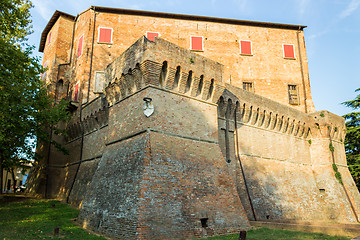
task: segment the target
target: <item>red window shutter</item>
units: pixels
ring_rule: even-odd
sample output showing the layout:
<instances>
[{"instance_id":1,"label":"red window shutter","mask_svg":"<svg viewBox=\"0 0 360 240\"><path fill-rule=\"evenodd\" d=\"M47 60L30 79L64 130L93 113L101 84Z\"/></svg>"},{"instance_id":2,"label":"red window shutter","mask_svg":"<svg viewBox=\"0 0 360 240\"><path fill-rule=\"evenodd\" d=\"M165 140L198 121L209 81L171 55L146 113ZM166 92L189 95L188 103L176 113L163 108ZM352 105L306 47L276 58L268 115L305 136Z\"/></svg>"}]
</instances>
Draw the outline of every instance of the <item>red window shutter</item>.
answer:
<instances>
[{"instance_id":1,"label":"red window shutter","mask_svg":"<svg viewBox=\"0 0 360 240\"><path fill-rule=\"evenodd\" d=\"M192 36L191 39L191 50L197 50L202 51L203 49L203 38L201 37Z\"/></svg>"},{"instance_id":2,"label":"red window shutter","mask_svg":"<svg viewBox=\"0 0 360 240\"><path fill-rule=\"evenodd\" d=\"M106 28L100 28L99 31L99 37L98 42L107 43L111 43L112 41L111 37L112 35L112 29Z\"/></svg>"},{"instance_id":3,"label":"red window shutter","mask_svg":"<svg viewBox=\"0 0 360 240\"><path fill-rule=\"evenodd\" d=\"M83 38L83 36L81 36L79 40L78 47L78 52L77 57L81 56L82 52Z\"/></svg>"},{"instance_id":4,"label":"red window shutter","mask_svg":"<svg viewBox=\"0 0 360 240\"><path fill-rule=\"evenodd\" d=\"M48 38L48 44L50 44L51 40L51 33L53 32L50 32Z\"/></svg>"},{"instance_id":5,"label":"red window shutter","mask_svg":"<svg viewBox=\"0 0 360 240\"><path fill-rule=\"evenodd\" d=\"M159 33L155 32L146 32L146 38L147 36L148 40L153 41L155 41L155 37L158 37L159 35Z\"/></svg>"},{"instance_id":6,"label":"red window shutter","mask_svg":"<svg viewBox=\"0 0 360 240\"><path fill-rule=\"evenodd\" d=\"M284 44L283 46L284 58L295 58L294 45L288 44Z\"/></svg>"},{"instance_id":7,"label":"red window shutter","mask_svg":"<svg viewBox=\"0 0 360 240\"><path fill-rule=\"evenodd\" d=\"M240 41L240 46L241 54L252 55L251 42L252 41Z\"/></svg>"},{"instance_id":8,"label":"red window shutter","mask_svg":"<svg viewBox=\"0 0 360 240\"><path fill-rule=\"evenodd\" d=\"M79 86L79 84L78 82L75 86L74 97L74 101L78 101Z\"/></svg>"}]
</instances>

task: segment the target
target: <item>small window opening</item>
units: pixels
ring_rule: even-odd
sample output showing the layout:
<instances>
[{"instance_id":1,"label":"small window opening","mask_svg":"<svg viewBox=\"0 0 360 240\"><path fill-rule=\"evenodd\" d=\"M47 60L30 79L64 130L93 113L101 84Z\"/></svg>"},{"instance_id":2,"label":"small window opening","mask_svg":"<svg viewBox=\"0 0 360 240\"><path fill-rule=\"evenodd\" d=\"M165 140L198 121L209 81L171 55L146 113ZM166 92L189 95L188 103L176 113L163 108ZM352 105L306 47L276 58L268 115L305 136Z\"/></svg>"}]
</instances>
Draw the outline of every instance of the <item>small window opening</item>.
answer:
<instances>
[{"instance_id":1,"label":"small window opening","mask_svg":"<svg viewBox=\"0 0 360 240\"><path fill-rule=\"evenodd\" d=\"M246 55L252 55L251 41L241 40L240 43L240 50L241 54Z\"/></svg>"},{"instance_id":2,"label":"small window opening","mask_svg":"<svg viewBox=\"0 0 360 240\"><path fill-rule=\"evenodd\" d=\"M199 96L201 94L203 86L203 74L202 76L201 74L199 83L196 96Z\"/></svg>"},{"instance_id":3,"label":"small window opening","mask_svg":"<svg viewBox=\"0 0 360 240\"><path fill-rule=\"evenodd\" d=\"M188 77L185 90L185 93L189 91L191 87L192 79L192 71L189 71Z\"/></svg>"},{"instance_id":4,"label":"small window opening","mask_svg":"<svg viewBox=\"0 0 360 240\"><path fill-rule=\"evenodd\" d=\"M283 44L283 57L286 58L291 59L295 59L295 55L294 46L293 44Z\"/></svg>"},{"instance_id":5,"label":"small window opening","mask_svg":"<svg viewBox=\"0 0 360 240\"><path fill-rule=\"evenodd\" d=\"M199 51L203 51L203 37L201 36L191 36L191 40L190 42L191 44L190 49L193 50Z\"/></svg>"},{"instance_id":6,"label":"small window opening","mask_svg":"<svg viewBox=\"0 0 360 240\"><path fill-rule=\"evenodd\" d=\"M57 95L57 99L61 99L63 94L63 80L61 79L58 81L57 92L58 90Z\"/></svg>"},{"instance_id":7,"label":"small window opening","mask_svg":"<svg viewBox=\"0 0 360 240\"><path fill-rule=\"evenodd\" d=\"M320 193L325 193L325 189L319 189Z\"/></svg>"},{"instance_id":8,"label":"small window opening","mask_svg":"<svg viewBox=\"0 0 360 240\"><path fill-rule=\"evenodd\" d=\"M112 43L112 28L99 27L101 28L98 29L98 42L101 43Z\"/></svg>"},{"instance_id":9,"label":"small window opening","mask_svg":"<svg viewBox=\"0 0 360 240\"><path fill-rule=\"evenodd\" d=\"M83 41L83 36L81 36L78 42L78 48L77 57L80 57L82 53Z\"/></svg>"},{"instance_id":10,"label":"small window opening","mask_svg":"<svg viewBox=\"0 0 360 240\"><path fill-rule=\"evenodd\" d=\"M177 88L179 83L180 77L180 73L181 69L180 66L177 66L175 76L173 85L173 89Z\"/></svg>"},{"instance_id":11,"label":"small window opening","mask_svg":"<svg viewBox=\"0 0 360 240\"><path fill-rule=\"evenodd\" d=\"M207 228L208 226L208 218L201 218L200 221L201 221L201 225L203 228Z\"/></svg>"},{"instance_id":12,"label":"small window opening","mask_svg":"<svg viewBox=\"0 0 360 240\"><path fill-rule=\"evenodd\" d=\"M288 90L289 100L289 104L296 105L300 104L299 103L297 88L297 85L288 85Z\"/></svg>"},{"instance_id":13,"label":"small window opening","mask_svg":"<svg viewBox=\"0 0 360 240\"><path fill-rule=\"evenodd\" d=\"M78 101L79 93L79 84L78 82L75 86L74 93L74 101L77 102Z\"/></svg>"},{"instance_id":14,"label":"small window opening","mask_svg":"<svg viewBox=\"0 0 360 240\"><path fill-rule=\"evenodd\" d=\"M253 92L253 83L251 82L243 82L243 89L248 91Z\"/></svg>"},{"instance_id":15,"label":"small window opening","mask_svg":"<svg viewBox=\"0 0 360 240\"><path fill-rule=\"evenodd\" d=\"M214 79L211 79L210 87L209 88L209 92L207 98L207 100L211 98L213 93L214 87Z\"/></svg>"},{"instance_id":16,"label":"small window opening","mask_svg":"<svg viewBox=\"0 0 360 240\"><path fill-rule=\"evenodd\" d=\"M160 83L160 87L164 87L162 86L164 85L167 73L167 61L164 61L163 63L161 72L159 81Z\"/></svg>"},{"instance_id":17,"label":"small window opening","mask_svg":"<svg viewBox=\"0 0 360 240\"><path fill-rule=\"evenodd\" d=\"M148 40L153 41L155 41L155 38L158 37L159 37L159 33L157 32L153 32L147 31L146 34L146 38L147 36Z\"/></svg>"}]
</instances>

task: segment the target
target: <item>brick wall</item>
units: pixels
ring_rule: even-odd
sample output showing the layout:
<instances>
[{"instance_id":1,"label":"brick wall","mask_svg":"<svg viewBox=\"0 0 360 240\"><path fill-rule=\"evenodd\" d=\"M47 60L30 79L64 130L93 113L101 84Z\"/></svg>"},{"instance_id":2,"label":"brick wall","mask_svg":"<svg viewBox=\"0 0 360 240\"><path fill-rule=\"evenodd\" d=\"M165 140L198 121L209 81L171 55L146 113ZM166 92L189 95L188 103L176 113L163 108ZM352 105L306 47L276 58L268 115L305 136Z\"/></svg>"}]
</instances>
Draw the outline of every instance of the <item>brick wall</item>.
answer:
<instances>
[{"instance_id":1,"label":"brick wall","mask_svg":"<svg viewBox=\"0 0 360 240\"><path fill-rule=\"evenodd\" d=\"M248 228L248 220L291 221L329 221L355 223L360 207L360 196L347 169L343 141L345 134L344 119L326 111L305 114L302 109L297 109L247 91L226 82L227 66L219 63L160 38L152 42L142 37L105 68L106 89L98 98L92 98L73 113L73 117L66 126L69 136L63 140L70 153L67 157L53 150L50 154L50 177L48 181L49 195L64 200L81 209L79 220L84 227L112 237L135 239L152 239L156 237L163 239L217 235ZM68 67L74 71L71 79L82 71L85 80L88 76L85 68L77 68L76 64L90 66L90 59L86 54L91 51L91 45L84 43L85 52ZM91 10L79 17L78 29L91 28ZM151 98L155 110L149 118L143 114L145 97ZM45 187L40 168L33 177L39 189ZM336 164L342 175L344 186L336 180L332 164ZM79 39L80 35L91 36L89 31L76 34L74 40ZM207 227L201 225L201 219L207 219ZM87 88L82 88L82 96L86 96ZM330 144L334 147L334 152L329 148Z\"/></svg>"},{"instance_id":2,"label":"brick wall","mask_svg":"<svg viewBox=\"0 0 360 240\"><path fill-rule=\"evenodd\" d=\"M74 88L75 82L81 82L83 96L87 99L88 83L90 77L90 100L98 96L94 93L95 77L95 72L102 71L123 52L148 31L159 32L161 38L176 44L185 49L190 49L190 36L203 36L204 51L195 51L197 53L225 65L223 81L242 88L242 82L247 81L253 82L255 93L285 104L289 104L287 84L294 84L298 86L300 105L291 106L305 112L305 98L303 88L303 81L305 85L308 111L313 113L314 107L312 103L303 31L272 27L260 26L250 26L238 24L229 24L212 21L181 20L169 17L157 17L105 12L96 12L96 19L94 19L94 10L90 9L77 16L73 49L73 57L71 73L72 79L70 89ZM112 28L112 44L106 44L98 42L99 27ZM253 55L241 55L239 45L241 40L251 40ZM282 44L293 44L295 49L295 59L284 59ZM77 58L78 44L80 36L84 36L83 51L81 57ZM303 77L301 71L299 45L303 69ZM49 55L45 47L45 55ZM54 24L53 31L57 31Z\"/></svg>"}]
</instances>

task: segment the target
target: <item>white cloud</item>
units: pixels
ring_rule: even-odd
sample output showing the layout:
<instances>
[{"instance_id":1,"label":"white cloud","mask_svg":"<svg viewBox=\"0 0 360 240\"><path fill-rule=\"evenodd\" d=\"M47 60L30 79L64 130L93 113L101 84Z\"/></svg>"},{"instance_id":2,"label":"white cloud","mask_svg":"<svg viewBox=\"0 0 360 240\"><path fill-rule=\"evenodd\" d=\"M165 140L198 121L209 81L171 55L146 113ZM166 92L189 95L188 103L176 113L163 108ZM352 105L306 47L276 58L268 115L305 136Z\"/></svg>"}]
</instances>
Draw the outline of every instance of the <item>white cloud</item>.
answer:
<instances>
[{"instance_id":1,"label":"white cloud","mask_svg":"<svg viewBox=\"0 0 360 240\"><path fill-rule=\"evenodd\" d=\"M339 18L342 19L343 19L349 16L355 11L359 8L360 4L360 0L351 0L351 1L348 5L346 9L345 9L339 14Z\"/></svg>"},{"instance_id":2,"label":"white cloud","mask_svg":"<svg viewBox=\"0 0 360 240\"><path fill-rule=\"evenodd\" d=\"M315 39L324 35L328 33L329 31L330 30L326 29L320 32L318 32L309 36L308 39L311 40Z\"/></svg>"}]
</instances>

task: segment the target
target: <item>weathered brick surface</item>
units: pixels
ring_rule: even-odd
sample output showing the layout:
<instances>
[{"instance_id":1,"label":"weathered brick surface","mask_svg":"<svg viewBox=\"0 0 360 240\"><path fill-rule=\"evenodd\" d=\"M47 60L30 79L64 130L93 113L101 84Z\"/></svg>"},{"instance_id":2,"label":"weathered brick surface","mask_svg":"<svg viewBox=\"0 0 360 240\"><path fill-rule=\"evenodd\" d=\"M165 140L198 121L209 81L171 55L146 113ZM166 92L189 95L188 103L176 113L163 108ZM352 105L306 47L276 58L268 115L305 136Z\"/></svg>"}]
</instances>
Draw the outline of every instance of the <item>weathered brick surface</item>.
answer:
<instances>
[{"instance_id":1,"label":"weathered brick surface","mask_svg":"<svg viewBox=\"0 0 360 240\"><path fill-rule=\"evenodd\" d=\"M90 184L98 167L101 158L96 158L96 159L89 161L82 162L80 166L76 180L75 180L73 188L70 195L69 196L69 203L74 206L80 208L84 199L87 195L89 187ZM78 166L77 164L76 167Z\"/></svg>"},{"instance_id":2,"label":"weathered brick surface","mask_svg":"<svg viewBox=\"0 0 360 240\"><path fill-rule=\"evenodd\" d=\"M93 177L92 181L88 188L87 193L83 202L78 220L84 227L109 236L122 239L136 239L139 210L139 197L141 190L140 182L142 181L144 168L144 161L150 157L147 135L141 135L131 139L109 146L106 150Z\"/></svg>"},{"instance_id":3,"label":"weathered brick surface","mask_svg":"<svg viewBox=\"0 0 360 240\"><path fill-rule=\"evenodd\" d=\"M43 192L48 185L48 195L64 200L81 209L79 220L83 226L102 234L121 239L167 239L216 235L247 229L249 220L300 222L336 222L355 223L360 213L360 196L347 168L343 140L345 136L344 119L326 111L313 112L309 83L305 80L310 114L304 113L303 93L299 91L301 105L289 106L287 102L287 83L296 83L302 89L298 54L295 60L283 59L277 47L283 43L294 43L296 48L297 34L295 30L236 25L213 22L201 22L141 16L104 13L97 13L95 27L118 23L114 29L113 44L97 44L97 30L92 44L94 17L93 9L79 15L76 22L71 64L60 69L59 77L70 80L69 96L76 82L81 82L80 107L73 112L73 117L66 126L69 136L65 139L58 138L71 152L65 156L51 148L49 162L50 177L46 182L45 163L34 170L31 187L33 192ZM195 53L188 50L189 34L205 35L205 51ZM94 71L104 71L106 86L103 94L92 93ZM238 55L238 40L247 38L253 41L253 56ZM155 111L149 118L143 114L144 97L150 97ZM162 32L153 43L142 36L148 28ZM243 80L254 82L255 94L239 88ZM301 32L299 32L305 78L307 79L306 55ZM83 35L84 39L82 55L77 57L78 40ZM344 186L336 179L332 164L337 164ZM47 60L58 54L50 46L45 51ZM53 26L52 32L61 27L60 18ZM48 147L44 144L38 149L46 155ZM202 227L200 219L208 220L208 227ZM90 96L86 95L90 78ZM66 54L59 53L65 62ZM69 20L67 30L72 28ZM177 26L178 33L172 29Z\"/></svg>"},{"instance_id":4,"label":"weathered brick surface","mask_svg":"<svg viewBox=\"0 0 360 240\"><path fill-rule=\"evenodd\" d=\"M358 192L347 168L343 142L342 138L345 132L344 119L326 111L305 114L272 101L237 88L227 84L227 88L232 92L225 91L219 101L219 138L224 156L229 155L231 161L240 161L243 167L245 178L240 175L237 164L229 164L234 179L243 178L237 182L246 181L248 190L237 187L240 194L247 193L247 195L241 195L243 204L248 205L249 197L253 205L254 211L246 211L251 220L254 214L257 220L308 221L325 221L348 222L356 223L359 212ZM343 187L336 178L331 164L335 164L341 169L342 175L346 179ZM225 142L228 137L231 144ZM330 144L335 148L332 152ZM229 135L225 135L226 128Z\"/></svg>"},{"instance_id":5,"label":"weathered brick surface","mask_svg":"<svg viewBox=\"0 0 360 240\"><path fill-rule=\"evenodd\" d=\"M204 51L196 52L198 54L214 60L226 66L223 77L223 81L242 88L242 81L250 81L254 83L254 88L256 93L284 104L288 104L287 84L298 84L300 104L291 106L304 112L304 95L300 62L302 62L308 109L311 113L315 110L312 102L303 30L294 30L282 28L271 28L264 26L249 26L238 24L221 23L216 21L208 21L182 20L169 17L160 18L143 15L136 15L119 13L99 12L90 9L80 14L76 20L73 50L73 60L71 64L71 74L70 91L74 88L76 82L81 82L83 98L87 98L88 82L90 77L90 100L97 96L93 91L95 83L94 75L96 71L102 71L123 52L148 31L159 32L161 37L185 49L190 49L190 36L203 36L204 46ZM112 44L97 43L99 27L113 28ZM251 40L252 44L253 55L247 56L240 54L239 44L240 40ZM296 59L287 59L283 58L282 44L294 44ZM81 36L84 36L83 54L77 58L78 41ZM57 31L55 24L52 31ZM299 45L302 59L299 55Z\"/></svg>"}]
</instances>

